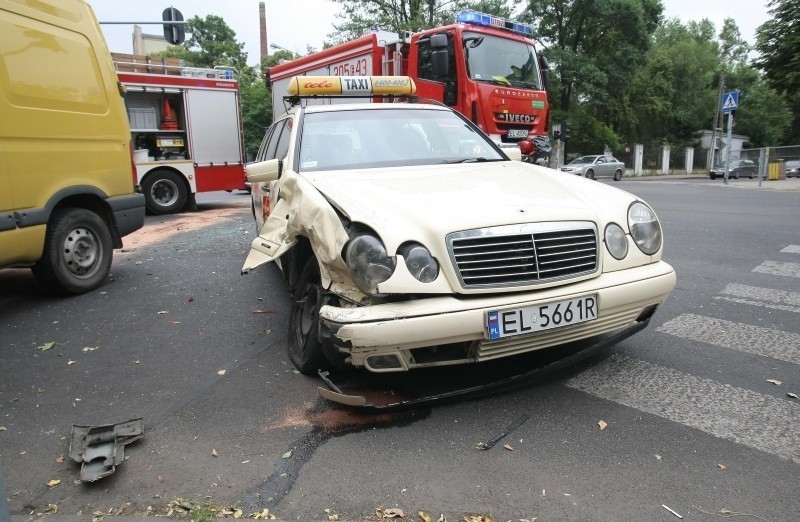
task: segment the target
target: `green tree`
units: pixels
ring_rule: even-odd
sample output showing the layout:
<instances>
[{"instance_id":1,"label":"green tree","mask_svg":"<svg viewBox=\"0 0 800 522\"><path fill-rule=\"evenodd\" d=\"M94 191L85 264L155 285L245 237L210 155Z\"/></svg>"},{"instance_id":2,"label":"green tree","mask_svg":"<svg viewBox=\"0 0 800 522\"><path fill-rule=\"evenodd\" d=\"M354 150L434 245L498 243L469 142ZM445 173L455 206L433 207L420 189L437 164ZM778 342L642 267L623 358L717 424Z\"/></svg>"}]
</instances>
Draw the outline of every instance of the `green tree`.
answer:
<instances>
[{"instance_id":1,"label":"green tree","mask_svg":"<svg viewBox=\"0 0 800 522\"><path fill-rule=\"evenodd\" d=\"M644 61L651 42L651 37L661 20L663 8L660 0L530 0L523 17L533 23L539 38L544 44L548 58L553 66L552 83L548 93L555 121L566 119L572 123L573 116L580 112L580 121L575 121L572 144L585 150L601 150L606 146L612 147L623 139L622 135L634 117L631 101L631 85L637 70ZM581 134L579 128L594 134Z\"/></svg>"},{"instance_id":2,"label":"green tree","mask_svg":"<svg viewBox=\"0 0 800 522\"><path fill-rule=\"evenodd\" d=\"M772 18L760 26L757 30L757 41L755 47L761 56L754 61L755 66L763 70L768 81L779 91L787 93L795 93L800 92L800 32L800 0L770 0L768 4L770 7L769 12Z\"/></svg>"},{"instance_id":3,"label":"green tree","mask_svg":"<svg viewBox=\"0 0 800 522\"><path fill-rule=\"evenodd\" d=\"M717 80L720 61L719 46L714 37L715 31L713 24L706 19L684 25L677 18L668 21L656 30L651 48L647 54L645 63L636 72L631 89L632 114L626 134L636 141L643 143L659 142L679 146L692 146L697 131L711 125L717 105Z\"/></svg>"},{"instance_id":4,"label":"green tree","mask_svg":"<svg viewBox=\"0 0 800 522\"><path fill-rule=\"evenodd\" d=\"M766 79L773 88L787 96L793 115L792 128L788 138L791 143L800 143L800 51L800 0L770 0L768 4L771 18L757 29L757 39L755 48L761 55L752 63L764 72Z\"/></svg>"},{"instance_id":5,"label":"green tree","mask_svg":"<svg viewBox=\"0 0 800 522\"><path fill-rule=\"evenodd\" d=\"M758 70L747 64L740 64L731 71L728 78L728 84L740 90L739 105L734 120L736 133L745 135L749 137L749 145L753 147L775 146L783 143L789 134L792 118L792 113L785 97L773 89L767 81L759 74Z\"/></svg>"},{"instance_id":6,"label":"green tree","mask_svg":"<svg viewBox=\"0 0 800 522\"><path fill-rule=\"evenodd\" d=\"M405 31L418 31L423 29L452 24L458 11L465 9L471 9L507 18L512 14L507 0L332 0L341 5L341 11L337 16L339 22L334 24L335 32L328 36L335 43L341 43L364 35L368 30L376 28L401 34Z\"/></svg>"}]
</instances>

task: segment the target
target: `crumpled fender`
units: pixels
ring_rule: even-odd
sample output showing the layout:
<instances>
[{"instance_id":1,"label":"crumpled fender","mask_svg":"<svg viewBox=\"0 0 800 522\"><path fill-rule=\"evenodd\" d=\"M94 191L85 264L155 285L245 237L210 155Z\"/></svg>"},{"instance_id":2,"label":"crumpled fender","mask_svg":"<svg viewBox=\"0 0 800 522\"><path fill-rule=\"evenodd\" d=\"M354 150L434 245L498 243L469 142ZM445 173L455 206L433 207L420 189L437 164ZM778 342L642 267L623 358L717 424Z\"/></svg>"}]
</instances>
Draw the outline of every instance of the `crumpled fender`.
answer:
<instances>
[{"instance_id":1,"label":"crumpled fender","mask_svg":"<svg viewBox=\"0 0 800 522\"><path fill-rule=\"evenodd\" d=\"M324 196L310 183L303 177L292 171L283 171L277 188L280 192L278 200L264 224L258 236L251 244L251 249L242 268L243 274L263 264L276 260L297 243L299 235L307 238L320 264L339 272L347 273L347 268L339 255L349 237L335 211ZM323 286L330 287L330 276L326 270L322 270Z\"/></svg>"}]
</instances>

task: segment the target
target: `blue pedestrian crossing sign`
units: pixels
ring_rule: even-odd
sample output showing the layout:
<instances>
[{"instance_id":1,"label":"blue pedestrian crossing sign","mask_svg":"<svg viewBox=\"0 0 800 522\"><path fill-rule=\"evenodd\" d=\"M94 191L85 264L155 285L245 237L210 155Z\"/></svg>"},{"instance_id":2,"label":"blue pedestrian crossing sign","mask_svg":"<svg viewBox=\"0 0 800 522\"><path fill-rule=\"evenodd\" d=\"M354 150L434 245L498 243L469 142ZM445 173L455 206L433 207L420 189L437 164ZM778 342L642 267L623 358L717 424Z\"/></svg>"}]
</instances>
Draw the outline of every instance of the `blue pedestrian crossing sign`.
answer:
<instances>
[{"instance_id":1,"label":"blue pedestrian crossing sign","mask_svg":"<svg viewBox=\"0 0 800 522\"><path fill-rule=\"evenodd\" d=\"M736 110L738 106L739 92L737 91L732 91L724 94L722 98L722 108L723 112L727 112Z\"/></svg>"}]
</instances>

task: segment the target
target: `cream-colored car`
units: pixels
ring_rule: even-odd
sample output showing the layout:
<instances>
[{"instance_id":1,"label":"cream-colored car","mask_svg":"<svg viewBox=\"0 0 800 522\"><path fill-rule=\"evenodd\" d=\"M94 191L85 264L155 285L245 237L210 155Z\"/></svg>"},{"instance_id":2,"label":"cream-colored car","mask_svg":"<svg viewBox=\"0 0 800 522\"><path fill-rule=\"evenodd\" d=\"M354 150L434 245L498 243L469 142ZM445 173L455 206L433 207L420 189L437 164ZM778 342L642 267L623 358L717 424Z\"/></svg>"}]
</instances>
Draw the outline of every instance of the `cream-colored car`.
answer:
<instances>
[{"instance_id":1,"label":"cream-colored car","mask_svg":"<svg viewBox=\"0 0 800 522\"><path fill-rule=\"evenodd\" d=\"M254 213L260 231L244 264L243 272L277 259L293 295L289 321L291 361L307 375L320 368L350 365L376 372L400 371L429 366L480 362L610 334L634 333L646 324L674 287L676 278L673 268L662 260L662 230L656 214L646 203L625 191L543 167L511 160L469 120L446 107L422 103L360 103L302 106L302 102L269 129L256 162L247 167L253 198Z\"/></svg>"}]
</instances>

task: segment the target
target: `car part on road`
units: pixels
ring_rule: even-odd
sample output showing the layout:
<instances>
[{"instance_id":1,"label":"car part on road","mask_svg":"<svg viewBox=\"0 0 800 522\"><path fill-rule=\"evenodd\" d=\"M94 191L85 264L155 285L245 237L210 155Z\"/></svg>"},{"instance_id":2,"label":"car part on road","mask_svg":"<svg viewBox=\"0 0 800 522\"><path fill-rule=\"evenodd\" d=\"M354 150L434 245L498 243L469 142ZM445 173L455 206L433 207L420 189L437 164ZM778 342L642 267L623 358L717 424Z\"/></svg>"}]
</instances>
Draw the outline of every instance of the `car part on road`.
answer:
<instances>
[{"instance_id":1,"label":"car part on road","mask_svg":"<svg viewBox=\"0 0 800 522\"><path fill-rule=\"evenodd\" d=\"M486 442L481 442L477 444L476 449L481 450L487 450L493 447L498 442L514 431L530 418L527 412L516 419L502 432L493 438Z\"/></svg>"},{"instance_id":2,"label":"car part on road","mask_svg":"<svg viewBox=\"0 0 800 522\"><path fill-rule=\"evenodd\" d=\"M520 374L487 383L428 396L423 396L386 404L375 404L367 402L366 395L354 395L346 394L330 380L328 372L320 370L318 374L328 388L318 387L319 394L325 399L361 410L374 412L397 411L414 408L426 407L435 404L483 396L520 387L575 364L606 348L614 345L646 328L652 315L629 327L599 341L579 351L548 364Z\"/></svg>"},{"instance_id":3,"label":"car part on road","mask_svg":"<svg viewBox=\"0 0 800 522\"><path fill-rule=\"evenodd\" d=\"M71 460L82 464L80 479L85 482L93 482L105 477L114 473L116 466L122 463L124 459L124 446L141 439L144 430L142 418L135 418L121 423L96 426L73 425L69 453Z\"/></svg>"}]
</instances>

